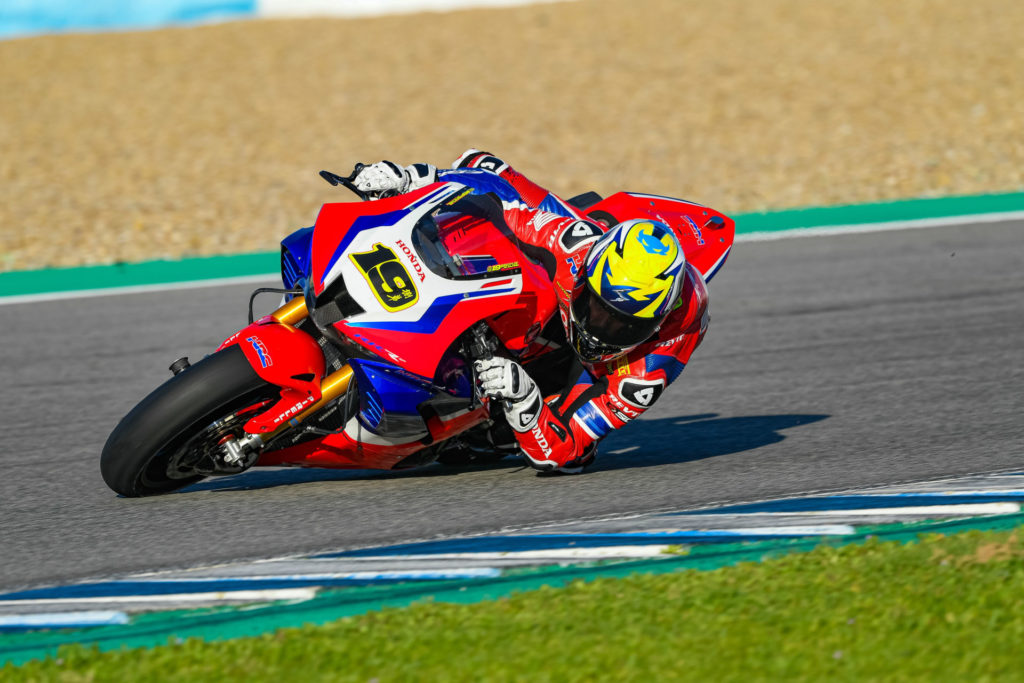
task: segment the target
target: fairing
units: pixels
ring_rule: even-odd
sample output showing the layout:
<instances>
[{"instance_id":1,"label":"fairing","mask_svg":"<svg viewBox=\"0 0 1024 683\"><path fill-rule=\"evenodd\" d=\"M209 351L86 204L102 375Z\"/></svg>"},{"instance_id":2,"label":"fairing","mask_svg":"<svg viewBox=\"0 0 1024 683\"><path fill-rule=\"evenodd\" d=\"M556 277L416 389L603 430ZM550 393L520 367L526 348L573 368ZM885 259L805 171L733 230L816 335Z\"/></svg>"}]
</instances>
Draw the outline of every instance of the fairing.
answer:
<instances>
[{"instance_id":1,"label":"fairing","mask_svg":"<svg viewBox=\"0 0 1024 683\"><path fill-rule=\"evenodd\" d=\"M679 239L687 260L699 270L705 281L709 281L725 263L734 240L735 226L733 219L711 208L684 200L650 194L619 192L588 208L587 215L594 219L611 218L616 222L637 218L650 218L669 225ZM721 226L716 228L714 218L721 219Z\"/></svg>"}]
</instances>

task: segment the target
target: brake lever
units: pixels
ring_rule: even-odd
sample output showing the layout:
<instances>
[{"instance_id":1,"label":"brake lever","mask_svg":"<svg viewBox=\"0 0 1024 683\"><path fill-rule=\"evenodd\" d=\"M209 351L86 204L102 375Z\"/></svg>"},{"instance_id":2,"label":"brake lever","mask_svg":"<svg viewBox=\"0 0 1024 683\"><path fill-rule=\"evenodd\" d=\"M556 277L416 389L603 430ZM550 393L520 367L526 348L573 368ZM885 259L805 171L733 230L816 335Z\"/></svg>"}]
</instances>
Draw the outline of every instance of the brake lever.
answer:
<instances>
[{"instance_id":1,"label":"brake lever","mask_svg":"<svg viewBox=\"0 0 1024 683\"><path fill-rule=\"evenodd\" d=\"M348 176L341 176L335 173L325 170L321 170L318 174L332 186L340 185L348 189L358 196L361 201L368 201L370 198L368 194L358 189L354 184L354 180L358 175L366 166L361 163L357 163L354 168L353 172Z\"/></svg>"}]
</instances>

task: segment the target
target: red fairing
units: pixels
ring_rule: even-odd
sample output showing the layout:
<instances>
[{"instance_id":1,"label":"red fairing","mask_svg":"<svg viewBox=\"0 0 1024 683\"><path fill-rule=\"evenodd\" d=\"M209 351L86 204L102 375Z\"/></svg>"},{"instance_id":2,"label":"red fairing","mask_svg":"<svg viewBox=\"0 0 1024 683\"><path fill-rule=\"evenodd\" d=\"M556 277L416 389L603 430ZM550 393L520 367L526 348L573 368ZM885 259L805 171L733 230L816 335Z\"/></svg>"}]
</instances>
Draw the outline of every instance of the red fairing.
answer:
<instances>
[{"instance_id":1,"label":"red fairing","mask_svg":"<svg viewBox=\"0 0 1024 683\"><path fill-rule=\"evenodd\" d=\"M390 198L358 203L328 203L323 205L315 223L312 246L312 271L315 293L319 294L323 292L323 280L330 262L353 222L362 217L372 217L403 210L415 201L437 190L438 184L433 184L409 193Z\"/></svg>"},{"instance_id":2,"label":"red fairing","mask_svg":"<svg viewBox=\"0 0 1024 683\"><path fill-rule=\"evenodd\" d=\"M221 345L217 351L233 345L239 345L256 374L269 383L282 388L281 397L274 406L262 411L245 425L245 430L250 433L266 433L274 430L281 424L321 398L321 383L325 370L325 361L319 345L308 335L288 325L277 322L268 316L234 334Z\"/></svg>"},{"instance_id":3,"label":"red fairing","mask_svg":"<svg viewBox=\"0 0 1024 683\"><path fill-rule=\"evenodd\" d=\"M671 226L680 241L688 263L693 264L705 279L709 279L723 264L733 243L735 232L735 223L733 219L711 208L683 200L638 193L619 192L588 208L587 215L596 220L610 214L617 222L637 218L651 218ZM715 227L714 217L721 219L722 228Z\"/></svg>"},{"instance_id":4,"label":"red fairing","mask_svg":"<svg viewBox=\"0 0 1024 683\"><path fill-rule=\"evenodd\" d=\"M277 466L282 465L344 469L391 469L407 457L421 450L429 443L439 443L475 426L487 418L488 413L485 407L479 405L476 409L449 416L431 416L426 422L430 436L400 443L385 439L376 439L371 435L360 438L352 422L342 432L277 451L271 451L260 456L258 466Z\"/></svg>"}]
</instances>

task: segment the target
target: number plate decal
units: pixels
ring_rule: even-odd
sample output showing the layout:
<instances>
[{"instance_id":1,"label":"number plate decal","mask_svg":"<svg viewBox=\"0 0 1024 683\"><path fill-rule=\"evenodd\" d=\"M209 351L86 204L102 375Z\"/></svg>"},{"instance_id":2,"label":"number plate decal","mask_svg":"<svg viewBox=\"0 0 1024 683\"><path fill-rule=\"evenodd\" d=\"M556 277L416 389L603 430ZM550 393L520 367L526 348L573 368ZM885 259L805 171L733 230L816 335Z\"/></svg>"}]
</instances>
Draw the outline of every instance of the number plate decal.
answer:
<instances>
[{"instance_id":1,"label":"number plate decal","mask_svg":"<svg viewBox=\"0 0 1024 683\"><path fill-rule=\"evenodd\" d=\"M350 254L350 258L367 281L376 298L387 311L396 312L414 305L418 300L418 292L410 274L393 250L379 243L375 243L370 251Z\"/></svg>"}]
</instances>

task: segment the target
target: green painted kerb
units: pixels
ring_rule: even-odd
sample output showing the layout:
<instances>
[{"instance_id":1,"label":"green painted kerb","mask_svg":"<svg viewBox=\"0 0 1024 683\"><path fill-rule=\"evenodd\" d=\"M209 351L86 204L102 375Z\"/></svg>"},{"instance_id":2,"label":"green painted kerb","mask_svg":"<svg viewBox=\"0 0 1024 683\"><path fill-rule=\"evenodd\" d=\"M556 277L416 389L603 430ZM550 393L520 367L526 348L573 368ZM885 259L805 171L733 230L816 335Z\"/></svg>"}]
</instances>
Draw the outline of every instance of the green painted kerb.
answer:
<instances>
[{"instance_id":1,"label":"green painted kerb","mask_svg":"<svg viewBox=\"0 0 1024 683\"><path fill-rule=\"evenodd\" d=\"M869 224L1024 211L1024 193L1009 193L894 201L832 207L815 207L745 214L735 215L737 234L805 228Z\"/></svg>"},{"instance_id":2,"label":"green painted kerb","mask_svg":"<svg viewBox=\"0 0 1024 683\"><path fill-rule=\"evenodd\" d=\"M0 273L0 297L196 282L211 279L242 277L279 272L279 251L255 253L108 265L6 272ZM927 199L917 199L833 207L816 207L734 215L738 234L784 230L795 228L839 226L1024 211L1024 192Z\"/></svg>"}]
</instances>

